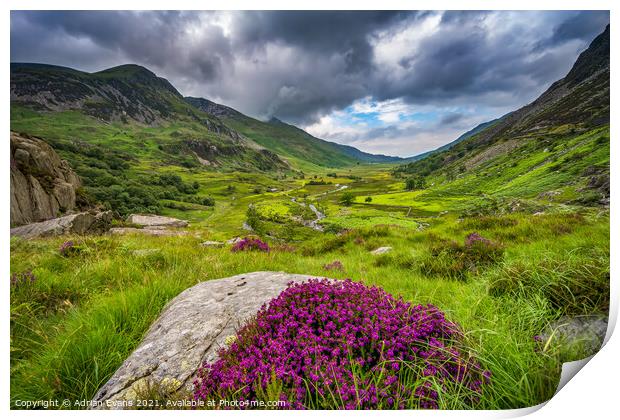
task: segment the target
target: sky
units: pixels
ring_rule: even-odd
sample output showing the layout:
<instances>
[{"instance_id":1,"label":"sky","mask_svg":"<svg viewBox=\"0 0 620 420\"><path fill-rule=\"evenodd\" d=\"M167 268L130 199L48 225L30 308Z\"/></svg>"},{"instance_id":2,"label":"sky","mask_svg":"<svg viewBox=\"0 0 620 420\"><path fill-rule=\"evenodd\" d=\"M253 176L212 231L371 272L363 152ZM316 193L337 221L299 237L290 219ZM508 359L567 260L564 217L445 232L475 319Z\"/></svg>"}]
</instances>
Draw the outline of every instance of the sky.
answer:
<instances>
[{"instance_id":1,"label":"sky","mask_svg":"<svg viewBox=\"0 0 620 420\"><path fill-rule=\"evenodd\" d=\"M275 117L304 129L317 137L356 147L364 151L405 157L432 150L451 141L478 124L501 116L530 102L567 73L578 56L609 22L609 11L354 11L350 12L320 11L197 11L12 11L11 16L11 61L54 64L91 72L129 63L139 64L167 79L184 95L202 97L230 106L246 114L263 120Z\"/></svg>"}]
</instances>

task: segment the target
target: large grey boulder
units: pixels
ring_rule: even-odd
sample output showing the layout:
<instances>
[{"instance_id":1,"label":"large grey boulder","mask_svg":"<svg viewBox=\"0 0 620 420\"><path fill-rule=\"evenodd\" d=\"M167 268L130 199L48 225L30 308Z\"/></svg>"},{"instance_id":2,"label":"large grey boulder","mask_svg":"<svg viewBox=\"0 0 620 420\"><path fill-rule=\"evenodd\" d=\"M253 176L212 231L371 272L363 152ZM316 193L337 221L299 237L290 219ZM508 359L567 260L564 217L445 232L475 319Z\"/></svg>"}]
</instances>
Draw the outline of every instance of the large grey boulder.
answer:
<instances>
[{"instance_id":1,"label":"large grey boulder","mask_svg":"<svg viewBox=\"0 0 620 420\"><path fill-rule=\"evenodd\" d=\"M158 319L153 323L142 342L93 398L96 408L115 408L122 407L123 401L132 401L136 396L136 391L148 384L174 384L174 391L184 388L191 389L197 371L204 361L213 362L217 357L217 352L245 321L256 314L262 305L269 302L283 291L291 281L302 282L314 276L272 272L255 272L221 279L202 282L184 291L166 305Z\"/></svg>"},{"instance_id":2,"label":"large grey boulder","mask_svg":"<svg viewBox=\"0 0 620 420\"><path fill-rule=\"evenodd\" d=\"M104 233L109 227L112 220L112 211L98 212L85 212L73 214L41 222L21 226L10 229L10 235L29 239L33 238L69 234L76 234L81 235L89 233Z\"/></svg>"},{"instance_id":3,"label":"large grey boulder","mask_svg":"<svg viewBox=\"0 0 620 420\"><path fill-rule=\"evenodd\" d=\"M66 161L62 160L52 147L42 140L34 137L11 132L10 137L10 188L11 192L10 211L11 226L18 226L59 217L64 213L72 211L76 208L76 191L80 186L79 178Z\"/></svg>"},{"instance_id":4,"label":"large grey boulder","mask_svg":"<svg viewBox=\"0 0 620 420\"><path fill-rule=\"evenodd\" d=\"M156 215L151 215L131 214L127 219L128 223L145 227L185 227L189 224L187 221L174 218Z\"/></svg>"}]
</instances>

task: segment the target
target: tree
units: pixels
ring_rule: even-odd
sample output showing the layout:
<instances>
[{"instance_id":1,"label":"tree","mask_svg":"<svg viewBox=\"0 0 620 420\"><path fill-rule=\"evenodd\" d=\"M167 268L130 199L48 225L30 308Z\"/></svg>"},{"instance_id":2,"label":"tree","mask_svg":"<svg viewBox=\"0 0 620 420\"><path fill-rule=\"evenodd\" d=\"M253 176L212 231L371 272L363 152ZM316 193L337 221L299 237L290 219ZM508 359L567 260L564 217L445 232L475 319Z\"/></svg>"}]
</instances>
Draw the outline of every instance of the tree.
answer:
<instances>
[{"instance_id":1,"label":"tree","mask_svg":"<svg viewBox=\"0 0 620 420\"><path fill-rule=\"evenodd\" d=\"M355 198L355 196L352 192L348 191L347 191L343 193L340 200L340 203L346 206L350 206L353 202Z\"/></svg>"},{"instance_id":2,"label":"tree","mask_svg":"<svg viewBox=\"0 0 620 420\"><path fill-rule=\"evenodd\" d=\"M413 190L417 190L426 188L426 182L424 178L420 176L414 176L409 178L408 178L405 183L405 189L410 191Z\"/></svg>"}]
</instances>

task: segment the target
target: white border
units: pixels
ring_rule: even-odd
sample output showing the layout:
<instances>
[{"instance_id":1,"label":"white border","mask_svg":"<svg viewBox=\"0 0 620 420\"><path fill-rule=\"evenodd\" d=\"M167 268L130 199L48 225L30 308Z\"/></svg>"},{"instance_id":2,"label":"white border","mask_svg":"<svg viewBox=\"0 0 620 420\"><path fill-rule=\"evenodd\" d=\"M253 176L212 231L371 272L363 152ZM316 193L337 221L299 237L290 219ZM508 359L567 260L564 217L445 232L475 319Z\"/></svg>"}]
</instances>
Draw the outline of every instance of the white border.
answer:
<instances>
[{"instance_id":1,"label":"white border","mask_svg":"<svg viewBox=\"0 0 620 420\"><path fill-rule=\"evenodd\" d=\"M3 3L4 12L0 17L0 27L4 29L0 46L5 62L0 68L2 73L2 131L8 135L10 123L9 104L9 60L10 10L64 9L95 10L124 10L128 9L147 10L185 9L190 10L314 10L382 9L449 10L483 10L487 9L508 10L611 10L612 80L614 71L619 68L615 33L619 23L614 6L620 2L596 0L585 1L531 0L495 2L480 0L461 2L452 0L420 1L387 0L361 3L353 0L322 0L289 2L280 0L251 1L247 0L209 1L177 0L173 1L93 0L87 2L75 0L40 1L30 0L8 0ZM598 354L546 404L526 409L501 411L433 412L426 411L372 412L351 412L337 411L321 412L321 416L348 418L370 417L411 418L500 418L517 417L530 413L532 419L542 419L551 417L601 419L610 418L618 408L618 393L620 344L617 335L608 335L608 342ZM8 294L9 258L9 201L0 209L4 235L0 245L1 258L4 262L4 283L2 294L5 303L4 318L0 325L4 354L1 365L0 380L0 408L8 412L9 402L9 298ZM615 199L618 195L618 128L616 123L611 126L612 202L611 245L612 311L610 315L610 324L615 326L618 310L618 262L617 257L619 225ZM175 412L174 416L232 418L242 417L256 419L289 417L290 413L278 412ZM80 416L94 417L105 416L164 418L170 412L106 412L80 412ZM16 418L64 418L67 414L75 416L76 412L40 412L10 411L9 415ZM0 194L5 197L9 196L8 140L1 149L4 174L0 179ZM612 91L611 121L618 121L615 103L616 96ZM295 412L295 418L308 418L316 416L316 412Z\"/></svg>"}]
</instances>

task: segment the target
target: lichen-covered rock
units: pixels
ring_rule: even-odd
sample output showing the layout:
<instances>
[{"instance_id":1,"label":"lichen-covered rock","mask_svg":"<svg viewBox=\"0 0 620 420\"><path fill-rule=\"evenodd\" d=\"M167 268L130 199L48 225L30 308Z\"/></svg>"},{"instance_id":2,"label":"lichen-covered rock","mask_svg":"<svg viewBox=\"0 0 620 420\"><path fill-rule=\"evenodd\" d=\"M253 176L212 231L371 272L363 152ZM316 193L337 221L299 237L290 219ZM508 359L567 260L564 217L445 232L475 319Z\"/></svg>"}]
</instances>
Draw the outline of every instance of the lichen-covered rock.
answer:
<instances>
[{"instance_id":1,"label":"lichen-covered rock","mask_svg":"<svg viewBox=\"0 0 620 420\"><path fill-rule=\"evenodd\" d=\"M52 147L40 139L16 133L11 131L10 138L11 161L10 166L10 185L11 193L10 212L11 226L17 226L56 218L76 208L76 191L80 186L79 178L66 161L62 160Z\"/></svg>"},{"instance_id":2,"label":"lichen-covered rock","mask_svg":"<svg viewBox=\"0 0 620 420\"><path fill-rule=\"evenodd\" d=\"M263 304L267 303L281 293L291 281L302 282L314 276L271 272L255 272L221 279L202 282L182 292L166 306L157 320L153 323L142 342L110 379L94 396L95 406L101 408L111 408L123 406L121 401L135 399L136 389L148 382L158 384L165 380L177 384L176 390L187 387L191 388L197 370L205 361L210 362L216 361L218 349L230 342L237 329L246 320L255 315Z\"/></svg>"},{"instance_id":3,"label":"lichen-covered rock","mask_svg":"<svg viewBox=\"0 0 620 420\"><path fill-rule=\"evenodd\" d=\"M17 227L10 229L10 235L21 237L28 239L40 237L69 234L76 234L80 235L90 233L102 233L108 230L112 219L112 211L98 212L82 212L40 222Z\"/></svg>"},{"instance_id":4,"label":"lichen-covered rock","mask_svg":"<svg viewBox=\"0 0 620 420\"><path fill-rule=\"evenodd\" d=\"M169 217L154 215L150 215L132 214L127 218L127 222L136 225L147 227L185 227L189 224L187 221Z\"/></svg>"},{"instance_id":5,"label":"lichen-covered rock","mask_svg":"<svg viewBox=\"0 0 620 420\"><path fill-rule=\"evenodd\" d=\"M541 341L545 342L552 340L567 345L579 345L583 347L585 353L590 354L596 353L602 345L607 331L608 321L608 316L604 314L593 314L595 315L565 316L547 326L547 327L540 337Z\"/></svg>"}]
</instances>

